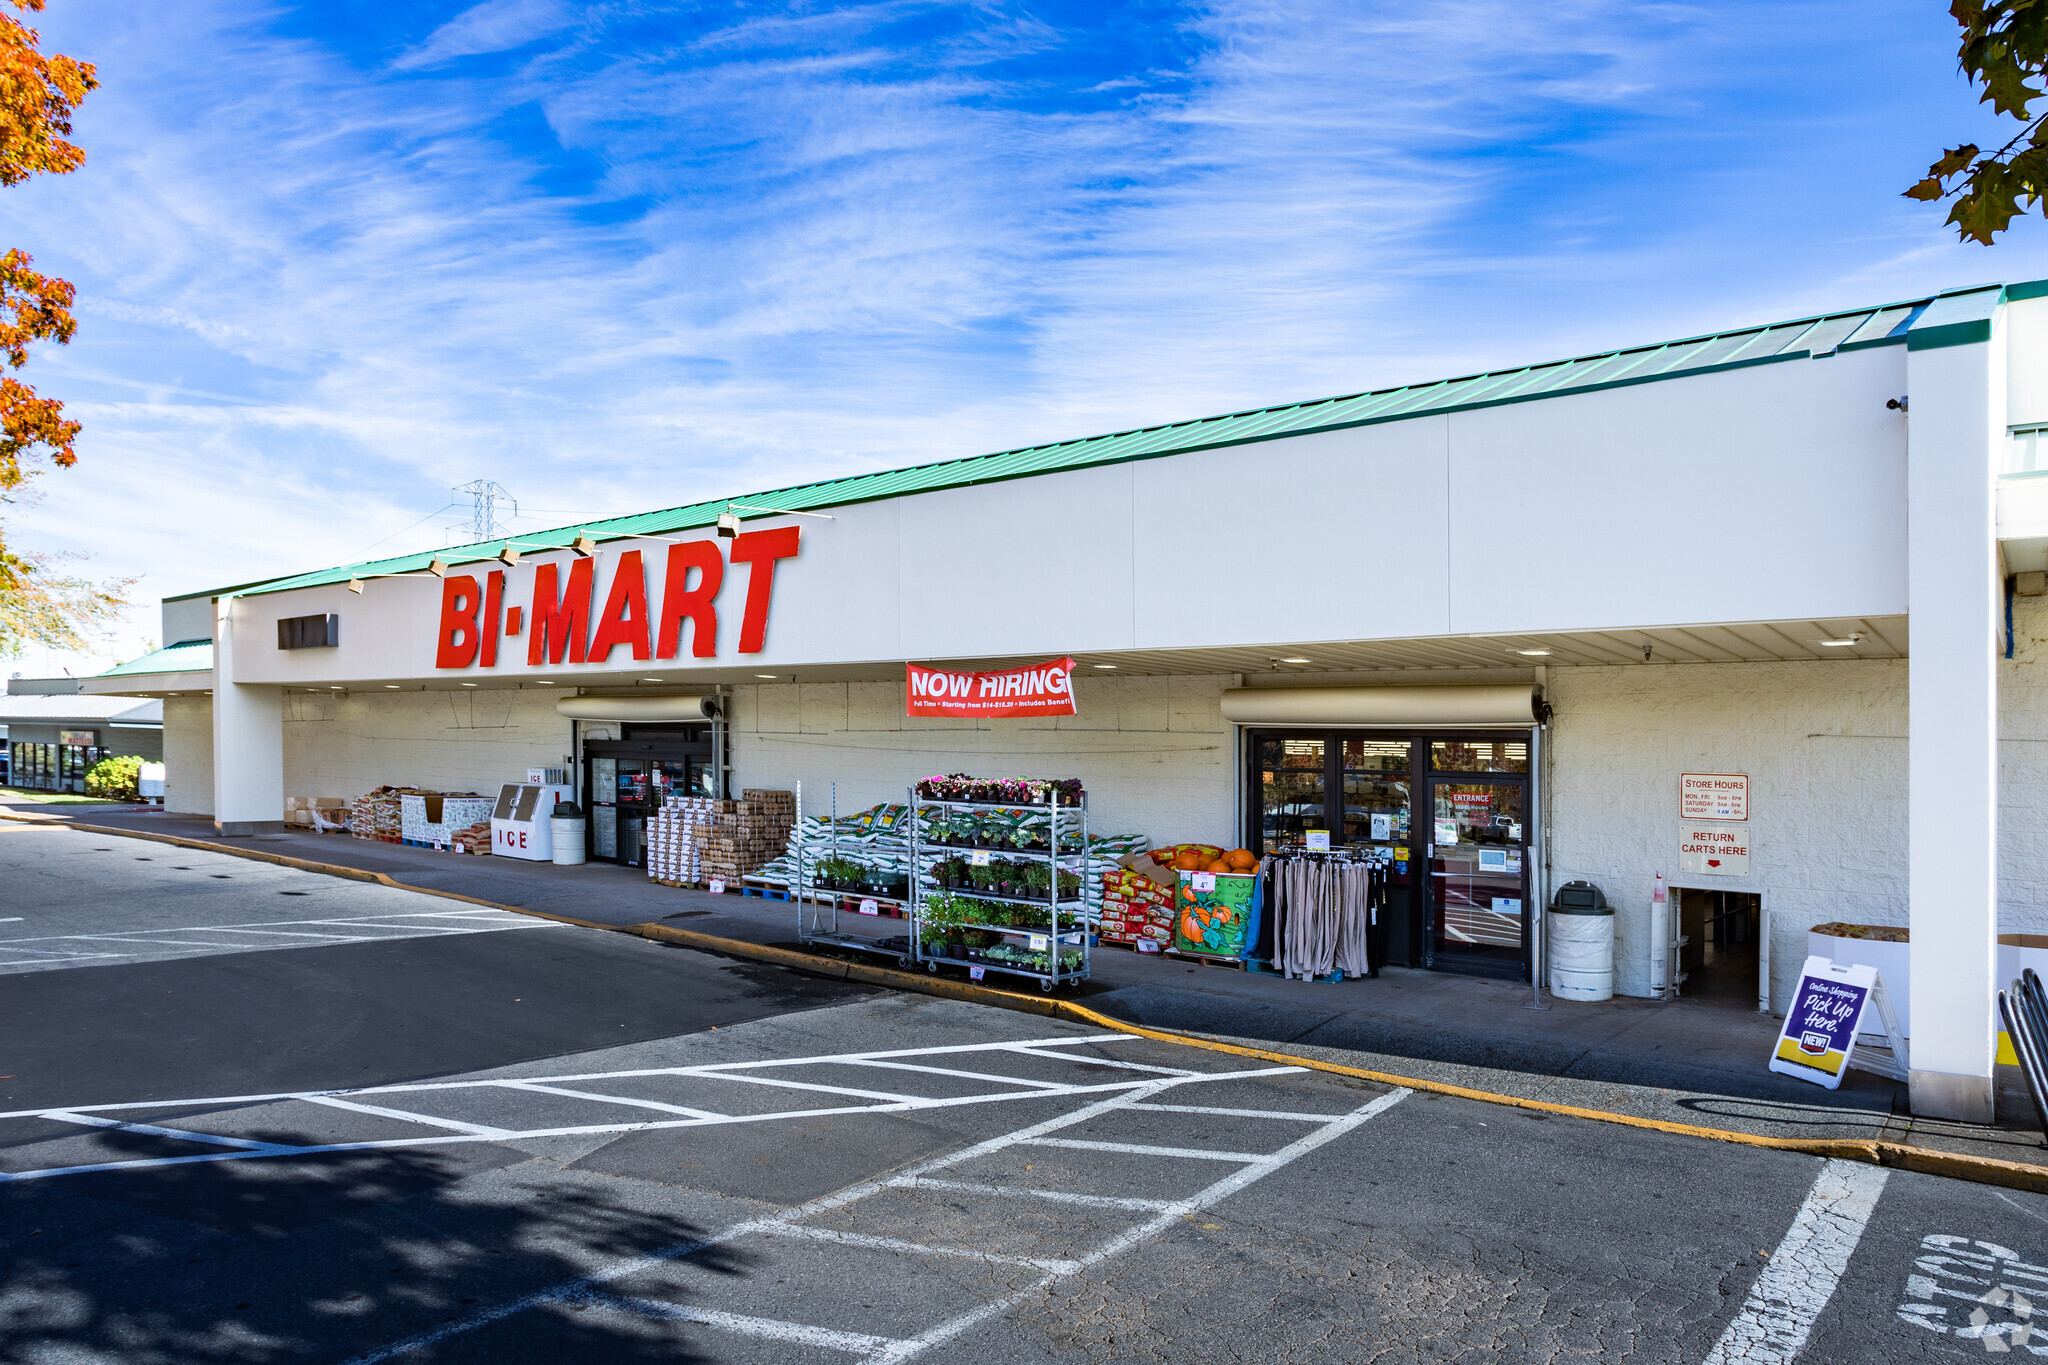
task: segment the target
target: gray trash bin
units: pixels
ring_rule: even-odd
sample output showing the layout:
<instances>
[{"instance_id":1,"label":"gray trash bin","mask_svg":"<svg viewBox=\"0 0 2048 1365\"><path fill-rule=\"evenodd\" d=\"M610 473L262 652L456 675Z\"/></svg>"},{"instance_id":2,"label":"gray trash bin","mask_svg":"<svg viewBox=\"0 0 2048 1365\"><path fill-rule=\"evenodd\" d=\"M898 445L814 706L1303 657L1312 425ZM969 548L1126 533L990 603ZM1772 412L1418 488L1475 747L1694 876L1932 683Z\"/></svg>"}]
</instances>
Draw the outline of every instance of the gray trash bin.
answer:
<instances>
[{"instance_id":1,"label":"gray trash bin","mask_svg":"<svg viewBox=\"0 0 2048 1365\"><path fill-rule=\"evenodd\" d=\"M1611 999L1613 992L1614 920L1612 908L1599 888L1586 881L1573 881L1559 888L1552 902L1547 921L1550 988L1552 995L1563 1000L1593 1002Z\"/></svg>"},{"instance_id":2,"label":"gray trash bin","mask_svg":"<svg viewBox=\"0 0 2048 1365\"><path fill-rule=\"evenodd\" d=\"M584 864L586 860L586 839L587 821L581 808L573 801L562 801L555 806L550 818L552 861L555 865L571 866Z\"/></svg>"}]
</instances>

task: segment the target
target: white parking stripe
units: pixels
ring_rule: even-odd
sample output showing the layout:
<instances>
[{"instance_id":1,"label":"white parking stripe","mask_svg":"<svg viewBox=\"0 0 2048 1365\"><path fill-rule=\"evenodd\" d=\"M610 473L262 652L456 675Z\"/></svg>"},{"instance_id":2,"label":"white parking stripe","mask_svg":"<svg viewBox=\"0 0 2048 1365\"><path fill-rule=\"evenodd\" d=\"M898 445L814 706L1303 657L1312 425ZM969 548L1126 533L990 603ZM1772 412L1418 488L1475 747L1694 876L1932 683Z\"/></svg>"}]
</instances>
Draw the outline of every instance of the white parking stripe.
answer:
<instances>
[{"instance_id":1,"label":"white parking stripe","mask_svg":"<svg viewBox=\"0 0 2048 1365\"><path fill-rule=\"evenodd\" d=\"M1355 1129L1414 1092L1398 1088L1333 1121L1275 1153L1220 1180L1187 1199L1175 1202L1151 1219L1119 1235L1075 1262L1074 1274L1117 1255L1171 1227L1177 1220L1220 1202L1302 1156ZM896 1365L949 1340L1037 1294L1061 1275L1049 1275L1045 1280L930 1329L916 1337L869 1355L875 1365Z\"/></svg>"},{"instance_id":2,"label":"white parking stripe","mask_svg":"<svg viewBox=\"0 0 2048 1365\"><path fill-rule=\"evenodd\" d=\"M762 1085L776 1088L791 1089L872 1099L889 1103L900 1103L918 1098L894 1092L883 1092L782 1079L773 1077L759 1076L728 1070L699 1073L703 1078Z\"/></svg>"},{"instance_id":3,"label":"white parking stripe","mask_svg":"<svg viewBox=\"0 0 2048 1365\"><path fill-rule=\"evenodd\" d=\"M637 1107L672 1113L698 1119L718 1120L730 1117L724 1114L651 1100L625 1097L553 1086L529 1081L508 1080L495 1083L504 1088L550 1094L629 1107Z\"/></svg>"},{"instance_id":4,"label":"white parking stripe","mask_svg":"<svg viewBox=\"0 0 2048 1365\"><path fill-rule=\"evenodd\" d=\"M1083 1194L1026 1187L998 1186L932 1178L902 1176L887 1182L895 1188L933 1189L1000 1197L1034 1199L1091 1207L1113 1208L1131 1211L1157 1211L1169 1207L1171 1201L1141 1198Z\"/></svg>"},{"instance_id":5,"label":"white parking stripe","mask_svg":"<svg viewBox=\"0 0 2048 1365\"><path fill-rule=\"evenodd\" d=\"M501 1139L514 1136L514 1131L486 1125L480 1125L408 1111L361 1103L330 1095L309 1095L302 1097L309 1102L425 1126L437 1127L478 1137Z\"/></svg>"},{"instance_id":6,"label":"white parking stripe","mask_svg":"<svg viewBox=\"0 0 2048 1365\"><path fill-rule=\"evenodd\" d=\"M272 1154L283 1154L301 1150L293 1146L138 1123L127 1122L60 1110L48 1110L41 1113L40 1117L102 1129L109 1129Z\"/></svg>"},{"instance_id":7,"label":"white parking stripe","mask_svg":"<svg viewBox=\"0 0 2048 1365\"><path fill-rule=\"evenodd\" d=\"M980 1260L995 1264L1020 1266L1059 1274L1070 1273L1076 1264L1070 1260L1037 1258L1009 1255L972 1248L933 1245L783 1222L760 1230L761 1234L821 1241L867 1249L906 1252L915 1254Z\"/></svg>"},{"instance_id":8,"label":"white parking stripe","mask_svg":"<svg viewBox=\"0 0 2048 1365\"><path fill-rule=\"evenodd\" d=\"M1321 1123L1342 1116L1337 1114L1183 1105L1140 1103L1129 1105L1129 1109L1152 1112L1174 1113L1266 1119Z\"/></svg>"},{"instance_id":9,"label":"white parking stripe","mask_svg":"<svg viewBox=\"0 0 2048 1365\"><path fill-rule=\"evenodd\" d=\"M701 1309L658 1300L590 1291L565 1300L573 1305L589 1304L617 1309L645 1317L710 1326L743 1335L800 1345L814 1346L859 1355L871 1355L899 1344L895 1339L750 1316Z\"/></svg>"},{"instance_id":10,"label":"white parking stripe","mask_svg":"<svg viewBox=\"0 0 2048 1365\"><path fill-rule=\"evenodd\" d=\"M1841 1160L1827 1160L1788 1229L1739 1311L1702 1365L1790 1365L1804 1347L1814 1322L1831 1298L1857 1246L1889 1175L1885 1168Z\"/></svg>"},{"instance_id":11,"label":"white parking stripe","mask_svg":"<svg viewBox=\"0 0 2048 1365\"><path fill-rule=\"evenodd\" d=\"M306 1098L315 1093L354 1096L424 1092L500 1086L505 1080L556 1083L651 1077L719 1076L740 1068L764 1069L862 1061L877 1058L952 1055L963 1053L1013 1050L1017 1044L959 1044L932 1048L832 1054L793 1058L527 1077L402 1083L316 1092L279 1092L103 1104L61 1106L69 1112L108 1112L125 1109L241 1105ZM1137 1041L1132 1034L1094 1034L1076 1037L1035 1040L1030 1046L1077 1046L1100 1043ZM1091 1066L1104 1065L1100 1058L1077 1059L1051 1052L1039 1054L1053 1061L1081 1061ZM0 1112L0 1119L36 1116L42 1109ZM1298 1072L1298 1067L1283 1067L1275 1070L1240 1073L1247 1076ZM1114 1086L1082 1087L1103 1090Z\"/></svg>"},{"instance_id":12,"label":"white parking stripe","mask_svg":"<svg viewBox=\"0 0 2048 1365\"><path fill-rule=\"evenodd\" d=\"M592 1274L522 1296L455 1323L443 1325L351 1359L344 1365L374 1365L480 1328L546 1303L576 1302L610 1284L739 1239L851 1204L898 1184L1014 1145L1019 1141L1093 1119L1138 1098L1146 1098L1172 1086L1300 1073L1300 1067L1275 1067L1254 1070L1157 1079L1139 1083L1125 1095L1092 1103L1073 1111L913 1166L895 1177L861 1183L801 1205L732 1226L717 1234L671 1245L646 1255L623 1260ZM1235 1190L1368 1119L1409 1092L1402 1089L1381 1098L1269 1158L1208 1188ZM920 1338L879 1347L870 1359L906 1359L932 1343ZM1206 1190L1192 1200L1179 1201L1146 1226L1162 1229L1208 1194ZM1022 1298L1019 1294L971 1315L973 1322ZM986 1045L970 1045L941 1051L983 1050ZM954 1320L960 1331L973 1324L968 1317ZM1027 1294L1059 1277L1050 1274ZM919 1055L908 1049L891 1055Z\"/></svg>"},{"instance_id":13,"label":"white parking stripe","mask_svg":"<svg viewBox=\"0 0 2048 1365\"><path fill-rule=\"evenodd\" d=\"M716 1125L774 1122L849 1114L898 1113L973 1105L1129 1091L1162 1084L1152 1079L1065 1086L1057 1090L1033 1089L940 1098L901 1096L889 1102L732 1116L704 1112L705 1117L555 1126L509 1130L439 1118L411 1111L367 1105L345 1096L506 1087L503 1079L415 1083L332 1092L308 1092L63 1107L67 1113L241 1105L301 1101L358 1111L453 1131L440 1134L197 1155L143 1158L0 1173L0 1183L100 1172L288 1155L308 1156L342 1152L487 1141L505 1141ZM666 1076L739 1080L738 1068L766 1068L848 1061L862 1054L837 1054L827 1057L767 1059L751 1063L723 1063L700 1067L646 1069L531 1080ZM925 1050L923 1055L1008 1049L1004 1044L972 1044ZM1301 1068L1283 1067L1229 1074L1253 1076L1293 1073ZM41 1116L43 1109L0 1114L0 1119ZM920 1055L917 1049L902 1049L875 1056ZM838 1090L799 1083L769 1082L804 1089ZM1093 1066L1093 1059L1066 1056L1066 1060ZM1094 1035L1062 1043L1100 1041ZM1209 1080L1214 1076L1192 1076L1175 1080ZM1117 1040L1131 1040L1129 1035L1108 1035Z\"/></svg>"},{"instance_id":14,"label":"white parking stripe","mask_svg":"<svg viewBox=\"0 0 2048 1365\"><path fill-rule=\"evenodd\" d=\"M1248 1163L1265 1159L1265 1154L1235 1152L1074 1139L1041 1138L1029 1140L1031 1145L1135 1155Z\"/></svg>"},{"instance_id":15,"label":"white parking stripe","mask_svg":"<svg viewBox=\"0 0 2048 1365\"><path fill-rule=\"evenodd\" d=\"M1055 1089L1060 1088L1063 1083L1033 1080L1029 1078L918 1065L896 1061L865 1059L850 1065L875 1068L890 1069L976 1080L996 1084L1038 1086Z\"/></svg>"}]
</instances>

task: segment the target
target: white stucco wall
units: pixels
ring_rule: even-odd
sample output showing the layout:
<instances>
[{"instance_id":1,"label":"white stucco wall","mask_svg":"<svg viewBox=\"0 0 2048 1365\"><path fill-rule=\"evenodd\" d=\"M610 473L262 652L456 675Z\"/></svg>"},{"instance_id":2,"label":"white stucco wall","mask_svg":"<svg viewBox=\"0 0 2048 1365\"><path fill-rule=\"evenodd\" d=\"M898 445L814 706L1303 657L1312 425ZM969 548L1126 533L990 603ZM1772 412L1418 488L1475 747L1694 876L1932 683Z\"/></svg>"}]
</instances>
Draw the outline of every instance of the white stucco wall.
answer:
<instances>
[{"instance_id":1,"label":"white stucco wall","mask_svg":"<svg viewBox=\"0 0 2048 1365\"><path fill-rule=\"evenodd\" d=\"M1623 993L1642 996L1649 988L1649 902L1656 872L1672 885L1759 892L1770 920L1775 1002L1804 957L1806 928L1830 920L1885 924L1906 923L1905 665L1901 660L1554 669L1549 694L1557 712L1549 739L1552 884L1583 878L1601 887L1617 908L1616 986ZM1678 874L1678 778L1686 771L1749 774L1751 873L1746 877L1686 877Z\"/></svg>"},{"instance_id":2,"label":"white stucco wall","mask_svg":"<svg viewBox=\"0 0 2048 1365\"><path fill-rule=\"evenodd\" d=\"M175 696L165 699L163 710L163 747L166 772L165 810L172 813L211 815L213 811L212 701L206 696Z\"/></svg>"},{"instance_id":3,"label":"white stucco wall","mask_svg":"<svg viewBox=\"0 0 2048 1365\"><path fill-rule=\"evenodd\" d=\"M1775 1003L1782 1005L1811 925L1831 920L1906 924L1906 664L1902 661L1830 660L1826 662L1549 668L1547 689L1558 715L1547 738L1552 884L1585 877L1616 901L1618 988L1641 995L1648 985L1647 902L1655 872L1676 885L1760 892L1771 919ZM842 812L897 799L916 778L938 771L1080 777L1088 787L1097 828L1142 832L1155 841L1238 841L1235 735L1219 713L1229 676L1082 678L1076 679L1080 715L1055 721L976 721L905 718L901 683L760 684L736 688L731 704L733 786L805 787L807 807L821 811L835 779ZM295 795L351 796L385 782L487 792L532 764L559 764L570 740L551 691L288 694L285 716L286 791ZM2016 658L2001 665L2000 930L2048 933L2048 597L2015 602ZM1751 875L1742 879L1683 878L1677 873L1677 777L1684 771L1741 771L1751 775ZM172 698L164 712L173 809L204 812L211 781L207 700Z\"/></svg>"},{"instance_id":4,"label":"white stucco wall","mask_svg":"<svg viewBox=\"0 0 2048 1365\"><path fill-rule=\"evenodd\" d=\"M1550 733L1553 885L1581 877L1599 884L1617 904L1617 990L1642 995L1648 988L1648 903L1656 871L1672 885L1760 892L1772 925L1773 1005L1781 1009L1806 951L1806 930L1830 920L1903 926L1907 923L1906 664L1902 660L1551 669L1549 694L1559 713ZM2015 602L2015 657L2000 666L1999 931L2048 933L2048 598ZM1687 771L1746 772L1751 778L1751 874L1744 878L1681 877L1677 871L1677 777Z\"/></svg>"},{"instance_id":5,"label":"white stucco wall","mask_svg":"<svg viewBox=\"0 0 2048 1365\"><path fill-rule=\"evenodd\" d=\"M1107 832L1145 832L1154 842L1211 841L1234 843L1235 735L1220 712L1220 694L1233 680L1224 676L1097 678L1076 678L1077 716L1043 721L906 718L903 683L763 684L737 688L732 709L733 785L789 788L802 779L807 812L823 810L835 779L841 813L904 799L907 785L936 772L965 771L980 776L1078 777L1089 791L1091 828Z\"/></svg>"},{"instance_id":6,"label":"white stucco wall","mask_svg":"<svg viewBox=\"0 0 2048 1365\"><path fill-rule=\"evenodd\" d=\"M494 793L502 782L522 779L527 766L562 765L570 744L570 722L557 714L552 692L537 690L326 694L286 693L284 714L285 794L349 798L384 784L411 785L441 790Z\"/></svg>"}]
</instances>

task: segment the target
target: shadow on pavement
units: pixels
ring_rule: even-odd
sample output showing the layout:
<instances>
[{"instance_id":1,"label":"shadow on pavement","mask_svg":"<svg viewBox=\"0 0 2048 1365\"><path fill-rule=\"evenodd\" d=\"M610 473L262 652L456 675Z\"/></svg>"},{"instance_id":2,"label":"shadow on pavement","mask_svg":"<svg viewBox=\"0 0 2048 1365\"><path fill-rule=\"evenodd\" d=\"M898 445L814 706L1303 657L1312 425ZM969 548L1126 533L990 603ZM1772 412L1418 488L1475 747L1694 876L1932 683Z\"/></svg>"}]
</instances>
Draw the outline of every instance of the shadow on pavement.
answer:
<instances>
[{"instance_id":1,"label":"shadow on pavement","mask_svg":"<svg viewBox=\"0 0 2048 1365\"><path fill-rule=\"evenodd\" d=\"M351 1360L578 1279L610 1263L685 1247L706 1230L684 1218L636 1208L560 1182L556 1164L544 1161L531 1183L506 1170L528 1159L512 1149L466 1146L460 1151L405 1150L200 1163L0 1184L0 1359L115 1361L128 1365ZM676 1325L545 1300L475 1331L453 1334L414 1359L516 1361L692 1361ZM713 1247L693 1254L691 1265L724 1277L748 1274L746 1255ZM109 1160L164 1154L156 1139L111 1132L101 1138ZM280 1132L255 1136L286 1143L316 1139Z\"/></svg>"}]
</instances>

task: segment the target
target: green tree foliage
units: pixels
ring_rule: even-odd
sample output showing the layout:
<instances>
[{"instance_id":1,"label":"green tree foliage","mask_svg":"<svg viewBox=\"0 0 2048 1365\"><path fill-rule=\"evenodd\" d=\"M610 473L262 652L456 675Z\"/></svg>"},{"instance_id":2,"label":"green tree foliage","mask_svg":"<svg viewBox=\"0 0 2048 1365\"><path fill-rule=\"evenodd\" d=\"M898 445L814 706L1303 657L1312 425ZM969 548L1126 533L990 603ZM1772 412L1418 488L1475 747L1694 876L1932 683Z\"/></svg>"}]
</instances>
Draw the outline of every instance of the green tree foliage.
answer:
<instances>
[{"instance_id":1,"label":"green tree foliage","mask_svg":"<svg viewBox=\"0 0 2048 1365\"><path fill-rule=\"evenodd\" d=\"M135 756L104 757L87 773L84 781L85 795L117 801L132 801L139 798L139 770L144 760Z\"/></svg>"},{"instance_id":2,"label":"green tree foliage","mask_svg":"<svg viewBox=\"0 0 2048 1365\"><path fill-rule=\"evenodd\" d=\"M1973 83L1983 86L1979 101L1992 104L1997 113L2020 120L2022 128L2007 144L1989 153L1969 142L1949 150L1929 168L1928 176L1904 192L1906 197L1929 202L1953 199L1948 220L1962 239L1989 245L2014 217L2042 205L2048 186L2048 114L2033 116L2031 103L2048 95L2044 87L2044 64L2048 64L2048 0L1954 0L1949 11L1964 30L1958 54L1960 68Z\"/></svg>"}]
</instances>

